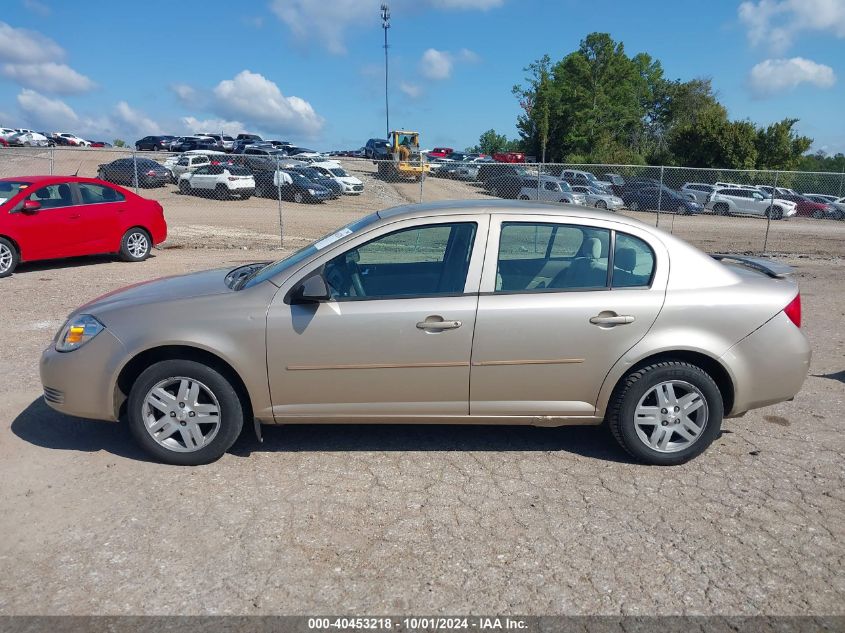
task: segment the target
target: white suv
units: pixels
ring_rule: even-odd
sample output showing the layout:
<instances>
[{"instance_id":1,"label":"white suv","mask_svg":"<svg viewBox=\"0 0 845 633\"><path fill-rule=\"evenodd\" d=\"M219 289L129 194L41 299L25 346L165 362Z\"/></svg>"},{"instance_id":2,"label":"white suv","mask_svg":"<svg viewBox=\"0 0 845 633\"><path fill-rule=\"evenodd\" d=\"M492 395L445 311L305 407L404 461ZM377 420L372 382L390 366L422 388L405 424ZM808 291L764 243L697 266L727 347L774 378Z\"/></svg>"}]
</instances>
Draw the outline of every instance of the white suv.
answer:
<instances>
[{"instance_id":1,"label":"white suv","mask_svg":"<svg viewBox=\"0 0 845 633\"><path fill-rule=\"evenodd\" d=\"M56 137L60 137L67 140L68 144L72 146L85 147L90 146L90 142L75 135L70 133L55 132L53 136Z\"/></svg>"},{"instance_id":2,"label":"white suv","mask_svg":"<svg viewBox=\"0 0 845 633\"><path fill-rule=\"evenodd\" d=\"M244 167L225 165L207 165L198 168L192 172L182 174L179 179L179 191L183 194L189 194L195 191L204 192L220 199L238 195L243 199L248 199L254 194L256 185L253 173Z\"/></svg>"},{"instance_id":3,"label":"white suv","mask_svg":"<svg viewBox=\"0 0 845 633\"><path fill-rule=\"evenodd\" d=\"M164 166L170 170L172 182L177 183L182 175L186 173L192 172L201 167L211 165L217 159L221 160L227 157L225 153L211 150L193 150L174 157L170 157L165 161Z\"/></svg>"},{"instance_id":4,"label":"white suv","mask_svg":"<svg viewBox=\"0 0 845 633\"><path fill-rule=\"evenodd\" d=\"M773 200L764 196L760 191L742 188L723 188L714 192L707 203L706 208L720 215L743 214L765 216L774 220L778 220L796 215L797 209L796 203L790 201L777 198Z\"/></svg>"},{"instance_id":5,"label":"white suv","mask_svg":"<svg viewBox=\"0 0 845 633\"><path fill-rule=\"evenodd\" d=\"M337 161L323 161L311 163L310 167L315 169L325 176L334 180L343 186L343 193L351 195L360 195L364 189L363 181L347 173Z\"/></svg>"},{"instance_id":6,"label":"white suv","mask_svg":"<svg viewBox=\"0 0 845 633\"><path fill-rule=\"evenodd\" d=\"M585 205L585 195L573 192L571 186L565 181L552 176L543 175L538 178L529 176L522 177L522 187L518 195L520 200L538 200Z\"/></svg>"}]
</instances>

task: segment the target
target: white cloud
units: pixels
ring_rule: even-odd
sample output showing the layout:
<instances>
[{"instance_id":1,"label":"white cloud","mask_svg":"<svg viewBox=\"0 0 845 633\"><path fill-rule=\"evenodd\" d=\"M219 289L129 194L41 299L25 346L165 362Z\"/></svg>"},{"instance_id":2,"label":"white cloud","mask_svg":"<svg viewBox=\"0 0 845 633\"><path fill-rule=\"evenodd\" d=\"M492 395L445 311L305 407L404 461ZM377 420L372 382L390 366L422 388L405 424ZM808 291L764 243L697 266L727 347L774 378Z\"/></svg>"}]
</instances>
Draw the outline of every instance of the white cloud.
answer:
<instances>
[{"instance_id":1,"label":"white cloud","mask_svg":"<svg viewBox=\"0 0 845 633\"><path fill-rule=\"evenodd\" d=\"M116 121L120 129L132 132L139 136L160 133L162 132L162 126L158 123L141 112L131 107L124 101L120 101L115 108Z\"/></svg>"},{"instance_id":2,"label":"white cloud","mask_svg":"<svg viewBox=\"0 0 845 633\"><path fill-rule=\"evenodd\" d=\"M24 87L35 88L41 91L62 94L82 93L91 90L97 86L91 79L63 63L65 51L52 40L37 32L13 27L0 20L0 63L4 64L0 70L0 74Z\"/></svg>"},{"instance_id":3,"label":"white cloud","mask_svg":"<svg viewBox=\"0 0 845 633\"><path fill-rule=\"evenodd\" d=\"M198 132L219 133L228 134L234 136L245 131L246 126L239 121L233 121L217 118L198 119L192 116L181 117L181 122L183 126L183 131L190 134Z\"/></svg>"},{"instance_id":4,"label":"white cloud","mask_svg":"<svg viewBox=\"0 0 845 633\"><path fill-rule=\"evenodd\" d=\"M322 128L325 120L314 111L310 103L297 96L286 97L281 92L277 85L260 74L245 70L230 80L221 81L213 91L216 98L215 107L223 117L241 118L246 122L275 132L301 134L314 137Z\"/></svg>"},{"instance_id":5,"label":"white cloud","mask_svg":"<svg viewBox=\"0 0 845 633\"><path fill-rule=\"evenodd\" d=\"M417 99L422 96L423 92L422 87L419 85L411 82L401 81L399 84L399 89L407 96L412 99Z\"/></svg>"},{"instance_id":6,"label":"white cloud","mask_svg":"<svg viewBox=\"0 0 845 633\"><path fill-rule=\"evenodd\" d=\"M86 92L91 90L97 86L90 78L79 73L65 64L50 62L30 64L18 64L8 63L3 65L0 74L26 87L39 89L48 92L63 94L69 94Z\"/></svg>"},{"instance_id":7,"label":"white cloud","mask_svg":"<svg viewBox=\"0 0 845 633\"><path fill-rule=\"evenodd\" d=\"M15 28L4 22L0 21L0 61L10 63L17 63L30 64L64 60L65 53L63 49L51 39L37 32L19 28Z\"/></svg>"},{"instance_id":8,"label":"white cloud","mask_svg":"<svg viewBox=\"0 0 845 633\"><path fill-rule=\"evenodd\" d=\"M801 84L806 83L821 88L829 88L835 84L836 77L832 67L800 57L796 57L789 59L768 59L754 66L750 73L749 82L751 89L755 96L762 97L773 95L794 89Z\"/></svg>"},{"instance_id":9,"label":"white cloud","mask_svg":"<svg viewBox=\"0 0 845 633\"><path fill-rule=\"evenodd\" d=\"M345 36L348 29L381 28L380 5L384 0L271 0L270 9L290 31L301 44L311 47L318 45L335 54L346 54ZM394 18L408 18L415 12L428 9L441 10L489 10L503 5L506 0L390 0L389 4Z\"/></svg>"},{"instance_id":10,"label":"white cloud","mask_svg":"<svg viewBox=\"0 0 845 633\"><path fill-rule=\"evenodd\" d=\"M451 75L452 69L452 56L447 52L431 48L423 53L419 66L420 73L426 78L436 80L448 79Z\"/></svg>"},{"instance_id":11,"label":"white cloud","mask_svg":"<svg viewBox=\"0 0 845 633\"><path fill-rule=\"evenodd\" d=\"M192 106L197 104L199 100L199 93L196 88L184 83L174 83L169 86L170 89L183 104Z\"/></svg>"},{"instance_id":12,"label":"white cloud","mask_svg":"<svg viewBox=\"0 0 845 633\"><path fill-rule=\"evenodd\" d=\"M841 0L747 0L740 4L738 10L739 19L748 29L747 37L752 45L765 47L776 53L782 53L790 47L798 34L804 31L827 32L839 38L845 38L845 3Z\"/></svg>"},{"instance_id":13,"label":"white cloud","mask_svg":"<svg viewBox=\"0 0 845 633\"><path fill-rule=\"evenodd\" d=\"M421 75L429 79L436 80L448 79L451 75L455 62L468 63L478 63L481 59L476 53L466 48L462 49L456 54L446 51L442 51L432 48L428 48L423 54L419 63L419 71Z\"/></svg>"},{"instance_id":14,"label":"white cloud","mask_svg":"<svg viewBox=\"0 0 845 633\"><path fill-rule=\"evenodd\" d=\"M24 0L24 6L26 9L43 17L49 16L51 13L51 9L47 6L37 0Z\"/></svg>"},{"instance_id":15,"label":"white cloud","mask_svg":"<svg viewBox=\"0 0 845 633\"><path fill-rule=\"evenodd\" d=\"M49 98L33 90L23 89L17 96L18 105L25 112L29 125L49 129L60 129L74 127L80 122L80 118L73 109L61 100Z\"/></svg>"}]
</instances>

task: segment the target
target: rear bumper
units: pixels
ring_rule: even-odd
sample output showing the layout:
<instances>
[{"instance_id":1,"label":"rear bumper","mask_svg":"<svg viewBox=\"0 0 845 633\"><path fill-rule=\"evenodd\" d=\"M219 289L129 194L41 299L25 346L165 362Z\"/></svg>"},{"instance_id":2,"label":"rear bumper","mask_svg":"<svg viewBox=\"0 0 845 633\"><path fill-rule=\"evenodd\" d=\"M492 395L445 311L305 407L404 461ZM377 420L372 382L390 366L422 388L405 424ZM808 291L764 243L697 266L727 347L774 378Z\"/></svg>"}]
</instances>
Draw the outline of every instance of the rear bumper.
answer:
<instances>
[{"instance_id":1,"label":"rear bumper","mask_svg":"<svg viewBox=\"0 0 845 633\"><path fill-rule=\"evenodd\" d=\"M735 389L734 404L729 415L738 415L752 409L766 406L791 399L800 391L808 373L811 357L811 349L805 336L789 319L784 313L780 312L764 325L732 347L720 359L732 374Z\"/></svg>"}]
</instances>

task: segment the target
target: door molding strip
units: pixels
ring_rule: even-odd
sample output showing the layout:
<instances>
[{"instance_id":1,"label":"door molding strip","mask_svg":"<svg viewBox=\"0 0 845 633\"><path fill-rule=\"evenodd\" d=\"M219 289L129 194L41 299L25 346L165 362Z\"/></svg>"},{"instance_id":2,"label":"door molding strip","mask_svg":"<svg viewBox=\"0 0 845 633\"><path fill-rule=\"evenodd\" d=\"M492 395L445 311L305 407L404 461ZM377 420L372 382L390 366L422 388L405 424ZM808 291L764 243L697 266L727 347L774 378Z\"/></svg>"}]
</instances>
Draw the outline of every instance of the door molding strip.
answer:
<instances>
[{"instance_id":1,"label":"door molding strip","mask_svg":"<svg viewBox=\"0 0 845 633\"><path fill-rule=\"evenodd\" d=\"M447 362L442 362L413 363L401 364L382 363L366 364L349 364L327 365L289 365L285 368L290 371L331 370L370 369L414 368L464 367L469 367L470 363L465 361Z\"/></svg>"},{"instance_id":2,"label":"door molding strip","mask_svg":"<svg viewBox=\"0 0 845 633\"><path fill-rule=\"evenodd\" d=\"M555 364L573 364L582 363L586 360L582 358L561 358L557 359L532 359L510 360L473 361L471 366L499 366L522 365Z\"/></svg>"}]
</instances>

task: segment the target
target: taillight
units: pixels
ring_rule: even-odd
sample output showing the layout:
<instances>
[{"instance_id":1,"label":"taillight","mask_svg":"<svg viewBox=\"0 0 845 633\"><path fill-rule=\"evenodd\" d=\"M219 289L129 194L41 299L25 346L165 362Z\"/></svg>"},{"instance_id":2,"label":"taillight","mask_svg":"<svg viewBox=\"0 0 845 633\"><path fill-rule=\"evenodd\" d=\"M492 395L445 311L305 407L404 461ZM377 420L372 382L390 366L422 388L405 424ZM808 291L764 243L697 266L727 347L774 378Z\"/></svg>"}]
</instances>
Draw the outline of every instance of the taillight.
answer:
<instances>
[{"instance_id":1,"label":"taillight","mask_svg":"<svg viewBox=\"0 0 845 633\"><path fill-rule=\"evenodd\" d=\"M783 311L796 327L801 327L801 298L799 292L795 297L784 309Z\"/></svg>"},{"instance_id":2,"label":"taillight","mask_svg":"<svg viewBox=\"0 0 845 633\"><path fill-rule=\"evenodd\" d=\"M146 171L146 175L151 176L155 176L156 174L155 170L151 170L153 169Z\"/></svg>"}]
</instances>

